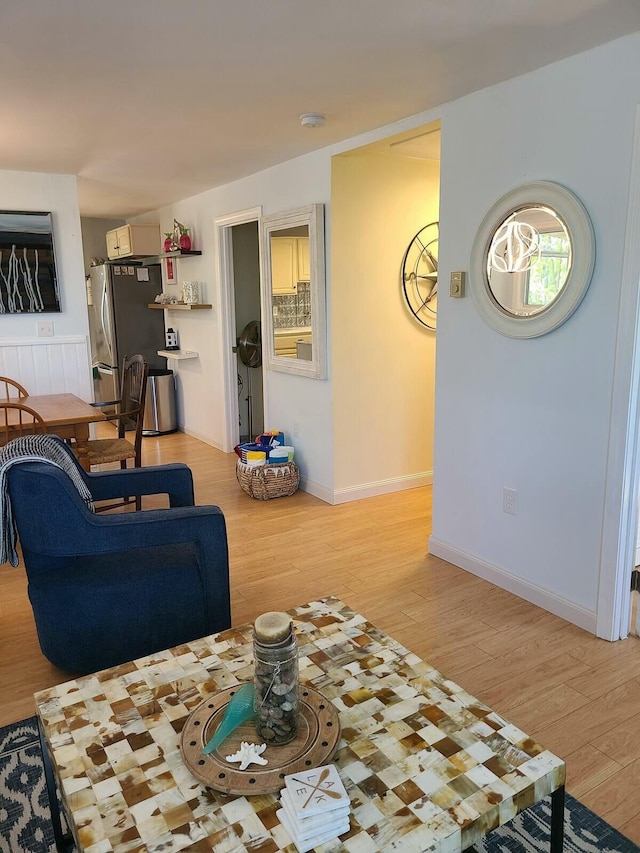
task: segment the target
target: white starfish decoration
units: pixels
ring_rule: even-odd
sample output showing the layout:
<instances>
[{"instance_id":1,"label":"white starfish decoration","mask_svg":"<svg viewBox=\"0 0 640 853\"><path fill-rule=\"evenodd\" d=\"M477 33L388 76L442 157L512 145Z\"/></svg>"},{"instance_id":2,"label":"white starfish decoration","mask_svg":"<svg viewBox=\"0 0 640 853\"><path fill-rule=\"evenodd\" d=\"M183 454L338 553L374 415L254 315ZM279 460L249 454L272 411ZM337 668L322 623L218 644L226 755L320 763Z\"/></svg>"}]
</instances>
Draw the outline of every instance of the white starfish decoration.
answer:
<instances>
[{"instance_id":1,"label":"white starfish decoration","mask_svg":"<svg viewBox=\"0 0 640 853\"><path fill-rule=\"evenodd\" d=\"M240 750L234 754L225 757L227 762L240 762L239 770L245 770L250 764L254 763L260 765L264 765L268 764L267 759L260 757L266 748L266 743L259 745L242 741Z\"/></svg>"}]
</instances>

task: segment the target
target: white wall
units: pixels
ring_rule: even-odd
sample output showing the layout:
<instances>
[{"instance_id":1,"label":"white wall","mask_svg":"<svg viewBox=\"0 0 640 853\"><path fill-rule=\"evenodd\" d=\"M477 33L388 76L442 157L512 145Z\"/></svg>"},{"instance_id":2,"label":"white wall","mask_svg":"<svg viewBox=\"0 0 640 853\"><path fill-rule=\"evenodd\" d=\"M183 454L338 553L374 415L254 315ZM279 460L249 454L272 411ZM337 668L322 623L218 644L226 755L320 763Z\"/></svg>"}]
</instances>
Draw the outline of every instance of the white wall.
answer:
<instances>
[{"instance_id":1,"label":"white wall","mask_svg":"<svg viewBox=\"0 0 640 853\"><path fill-rule=\"evenodd\" d=\"M3 210L47 211L52 213L55 257L60 291L61 313L0 315L0 341L7 351L11 341L19 341L29 355L25 381L33 380L33 363L31 347L23 345L31 340L41 349L44 341L37 338L37 320L45 317L53 322L54 338L47 339L46 343L56 344L66 337L73 352L77 351L78 337L87 340L88 326L81 232L77 193L76 176L6 171L0 171L0 196ZM75 358L67 362L78 375L66 378L54 370L48 377L39 375L40 393L62 393L72 388L81 390L86 399L91 399L90 367L88 356L85 364ZM14 364L19 372L20 359L11 355L7 363ZM14 376L21 381L21 376Z\"/></svg>"},{"instance_id":2,"label":"white wall","mask_svg":"<svg viewBox=\"0 0 640 853\"><path fill-rule=\"evenodd\" d=\"M5 171L0 171L0 195L3 210L47 211L52 213L56 262L60 291L62 313L50 313L45 316L54 321L54 331L56 335L86 334L88 329L80 222L77 195L77 182L75 176ZM36 336L38 314L10 315L0 315L0 338L19 338Z\"/></svg>"},{"instance_id":3,"label":"white wall","mask_svg":"<svg viewBox=\"0 0 640 853\"><path fill-rule=\"evenodd\" d=\"M577 312L554 333L532 340L514 340L499 335L480 320L471 298L439 300L435 467L432 551L541 603L594 630L599 581L614 360L635 109L640 99L640 35L634 35L447 105L443 119L440 266L445 281L452 269L469 269L469 256L476 229L492 203L512 186L538 179L557 181L572 190L586 206L595 228L597 258L592 284ZM502 511L502 491L505 486L518 489L518 515L511 516Z\"/></svg>"},{"instance_id":4,"label":"white wall","mask_svg":"<svg viewBox=\"0 0 640 853\"><path fill-rule=\"evenodd\" d=\"M330 153L328 149L277 166L245 179L204 193L142 217L137 221L159 221L163 232L171 229L174 217L192 230L193 247L202 251L202 256L179 260L178 280L192 279L202 281L203 300L213 304L212 311L166 312L171 325L178 328L182 348L197 351L200 358L168 363L177 372L179 419L185 431L217 447L222 447L224 432L224 377L220 309L221 301L214 254L214 219L261 205L265 214L285 211L316 202L328 205L330 193ZM281 373L265 372L269 409L265 413L265 429L281 429L291 437L294 423L299 424L299 436L295 439L296 460L300 465L308 490L324 495L332 494L333 480L331 381L313 380Z\"/></svg>"},{"instance_id":5,"label":"white wall","mask_svg":"<svg viewBox=\"0 0 640 853\"><path fill-rule=\"evenodd\" d=\"M544 179L563 183L580 197L592 217L597 241L597 258L592 284L577 312L557 331L535 340L511 340L491 330L478 316L472 299L439 298L432 551L594 630L604 522L615 525L616 518L605 518L604 494L610 432L611 398L635 108L640 99L640 34L634 35L443 106L174 205L153 217L168 231L174 216L192 228L203 257L189 262L188 278L200 278L215 309L177 318L183 346L200 352L200 358L180 364L185 429L216 445L223 435L223 382L219 306L213 249L213 218L260 205L267 214L318 201L326 204L327 270L331 268L330 156L438 119L442 120L442 156L439 261L442 281L454 270L467 270L474 235L488 209L506 190L526 181ZM308 478L310 490L331 501L335 493L332 341L329 337L329 380L319 381L266 372L271 415L266 426L290 431L294 422L301 424L296 454ZM517 488L519 511L515 517L502 512L502 487ZM332 314L332 283L328 275L328 317Z\"/></svg>"}]
</instances>

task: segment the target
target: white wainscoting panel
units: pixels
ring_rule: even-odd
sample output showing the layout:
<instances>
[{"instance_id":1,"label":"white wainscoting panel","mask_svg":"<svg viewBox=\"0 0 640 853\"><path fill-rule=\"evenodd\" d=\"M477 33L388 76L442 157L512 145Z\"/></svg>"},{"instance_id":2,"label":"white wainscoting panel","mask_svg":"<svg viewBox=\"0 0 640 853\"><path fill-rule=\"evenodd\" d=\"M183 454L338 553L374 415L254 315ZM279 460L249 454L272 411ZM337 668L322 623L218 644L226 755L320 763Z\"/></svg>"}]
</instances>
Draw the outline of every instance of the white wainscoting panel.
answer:
<instances>
[{"instance_id":1,"label":"white wainscoting panel","mask_svg":"<svg viewBox=\"0 0 640 853\"><path fill-rule=\"evenodd\" d=\"M32 395L63 393L71 393L90 403L94 400L88 341L86 336L65 336L48 338L0 339L0 375L15 379Z\"/></svg>"}]
</instances>

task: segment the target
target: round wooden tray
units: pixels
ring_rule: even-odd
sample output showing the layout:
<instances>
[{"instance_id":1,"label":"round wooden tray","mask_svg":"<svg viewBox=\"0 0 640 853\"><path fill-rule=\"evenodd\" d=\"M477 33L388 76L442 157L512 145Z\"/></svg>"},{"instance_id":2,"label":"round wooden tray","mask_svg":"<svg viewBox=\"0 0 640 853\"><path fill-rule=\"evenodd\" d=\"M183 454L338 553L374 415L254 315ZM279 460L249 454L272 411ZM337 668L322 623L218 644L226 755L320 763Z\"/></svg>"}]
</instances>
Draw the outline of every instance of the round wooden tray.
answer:
<instances>
[{"instance_id":1,"label":"round wooden tray","mask_svg":"<svg viewBox=\"0 0 640 853\"><path fill-rule=\"evenodd\" d=\"M227 762L225 758L239 750L242 741L261 743L252 720L243 723L228 736L215 751L205 756L201 751L211 738L221 720L231 696L239 685L221 691L200 704L187 719L181 735L181 749L185 764L195 777L212 789L236 795L264 794L279 791L286 775L326 764L336 749L340 736L339 716L333 704L312 687L304 685L299 690L300 711L297 737L287 745L268 745L262 756L268 760L267 766L252 764L244 771L239 771L239 765Z\"/></svg>"}]
</instances>

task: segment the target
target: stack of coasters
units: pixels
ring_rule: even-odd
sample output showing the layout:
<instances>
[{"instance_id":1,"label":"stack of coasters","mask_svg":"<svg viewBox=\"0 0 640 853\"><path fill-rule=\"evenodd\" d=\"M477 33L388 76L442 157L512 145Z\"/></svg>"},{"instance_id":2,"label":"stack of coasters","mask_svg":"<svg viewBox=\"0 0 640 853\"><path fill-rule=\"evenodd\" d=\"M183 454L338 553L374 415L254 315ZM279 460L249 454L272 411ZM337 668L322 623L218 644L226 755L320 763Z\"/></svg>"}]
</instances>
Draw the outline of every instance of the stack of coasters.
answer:
<instances>
[{"instance_id":1,"label":"stack of coasters","mask_svg":"<svg viewBox=\"0 0 640 853\"><path fill-rule=\"evenodd\" d=\"M285 776L285 787L281 792L281 807L275 815L294 841L299 853L305 853L314 847L332 839L349 830L350 800L335 767L330 765Z\"/></svg>"}]
</instances>

